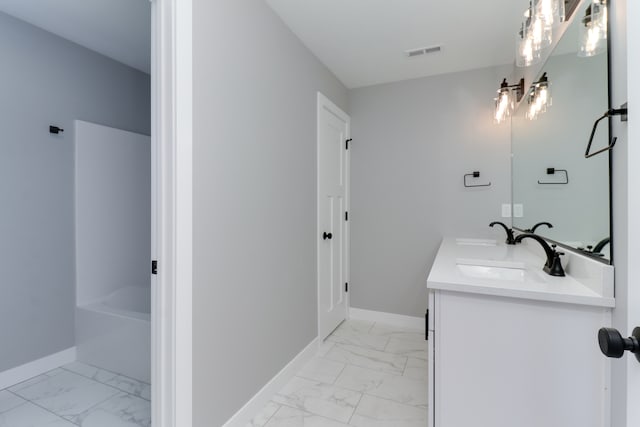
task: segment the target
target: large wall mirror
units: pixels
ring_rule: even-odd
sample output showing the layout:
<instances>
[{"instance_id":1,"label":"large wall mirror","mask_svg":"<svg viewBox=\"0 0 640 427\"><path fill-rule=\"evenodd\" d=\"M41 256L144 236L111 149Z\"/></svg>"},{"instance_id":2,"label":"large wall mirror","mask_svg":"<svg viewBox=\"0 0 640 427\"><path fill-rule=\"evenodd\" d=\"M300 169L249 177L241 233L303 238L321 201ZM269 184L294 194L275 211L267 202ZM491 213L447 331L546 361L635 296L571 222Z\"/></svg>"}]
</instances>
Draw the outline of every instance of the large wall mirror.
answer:
<instances>
[{"instance_id":1,"label":"large wall mirror","mask_svg":"<svg viewBox=\"0 0 640 427\"><path fill-rule=\"evenodd\" d=\"M586 9L590 2L583 2L574 13L572 22L551 54L536 81L548 79L552 102L546 111L533 119L529 119L529 104L526 96L512 116L513 190L514 213L518 213L518 205L522 205L522 216L513 218L513 226L521 231L531 230L536 224L547 222L553 226L540 225L535 229L536 233L563 246L574 248L605 262L611 262L610 183L610 166L609 153L605 152L589 159L585 158L585 150L594 121L609 108L608 81L608 54L606 50L596 55L587 57L579 56L580 37ZM609 130L604 122L595 137L593 147L605 147L609 140Z\"/></svg>"}]
</instances>

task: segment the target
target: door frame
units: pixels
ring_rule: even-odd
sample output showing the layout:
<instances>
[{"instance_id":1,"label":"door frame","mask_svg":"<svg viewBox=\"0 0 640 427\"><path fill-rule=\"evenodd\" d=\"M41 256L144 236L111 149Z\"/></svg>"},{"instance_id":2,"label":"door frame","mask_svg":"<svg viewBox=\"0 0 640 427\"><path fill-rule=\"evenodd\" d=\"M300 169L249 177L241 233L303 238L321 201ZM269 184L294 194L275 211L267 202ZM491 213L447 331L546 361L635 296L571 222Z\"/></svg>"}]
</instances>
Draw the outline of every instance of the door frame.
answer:
<instances>
[{"instance_id":1,"label":"door frame","mask_svg":"<svg viewBox=\"0 0 640 427\"><path fill-rule=\"evenodd\" d=\"M151 79L152 161L156 169L156 183L154 187L154 221L152 254L158 261L158 275L152 276L151 361L152 418L154 427L192 426L192 130L192 0L151 0L152 30Z\"/></svg>"},{"instance_id":2,"label":"door frame","mask_svg":"<svg viewBox=\"0 0 640 427\"><path fill-rule=\"evenodd\" d=\"M351 138L351 117L327 97L318 91L317 94L317 118L316 141L316 155L317 159L316 164L317 169L316 178L316 249L316 275L317 297L317 330L321 345L325 337L320 337L320 277L319 273L320 265L320 238L321 234L319 213L320 193L320 148L319 144L320 138L320 124L322 108L327 107L333 111L339 117L346 122L347 130L346 134L347 140ZM348 221L345 221L345 234L344 238L345 244L345 279L349 286L349 291L345 293L345 301L346 309L345 318L349 319L351 285L350 280L350 233L351 215ZM345 155L345 210L350 213L350 162L351 144Z\"/></svg>"}]
</instances>

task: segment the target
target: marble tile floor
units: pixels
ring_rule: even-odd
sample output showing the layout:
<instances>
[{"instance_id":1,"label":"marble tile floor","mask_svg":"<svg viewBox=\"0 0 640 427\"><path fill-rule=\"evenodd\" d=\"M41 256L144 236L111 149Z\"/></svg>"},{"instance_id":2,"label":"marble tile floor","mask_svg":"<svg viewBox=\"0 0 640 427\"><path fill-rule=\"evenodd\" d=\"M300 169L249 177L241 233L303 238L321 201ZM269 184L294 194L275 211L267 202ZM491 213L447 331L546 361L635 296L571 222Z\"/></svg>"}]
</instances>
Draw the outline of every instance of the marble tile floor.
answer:
<instances>
[{"instance_id":1,"label":"marble tile floor","mask_svg":"<svg viewBox=\"0 0 640 427\"><path fill-rule=\"evenodd\" d=\"M425 427L427 423L427 345L423 331L410 330L371 322L349 320L340 325L321 346L317 356L313 359L279 392L246 427Z\"/></svg>"},{"instance_id":2,"label":"marble tile floor","mask_svg":"<svg viewBox=\"0 0 640 427\"><path fill-rule=\"evenodd\" d=\"M151 427L150 385L133 379L78 362L75 362L0 391L0 427Z\"/></svg>"}]
</instances>

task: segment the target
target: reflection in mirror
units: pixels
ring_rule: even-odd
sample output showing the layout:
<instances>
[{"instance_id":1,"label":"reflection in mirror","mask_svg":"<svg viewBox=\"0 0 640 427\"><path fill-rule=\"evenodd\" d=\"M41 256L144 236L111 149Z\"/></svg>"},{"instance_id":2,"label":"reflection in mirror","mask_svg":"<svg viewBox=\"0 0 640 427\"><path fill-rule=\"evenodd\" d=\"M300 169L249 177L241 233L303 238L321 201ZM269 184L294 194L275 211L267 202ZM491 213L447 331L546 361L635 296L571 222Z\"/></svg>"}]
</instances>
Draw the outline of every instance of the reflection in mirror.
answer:
<instances>
[{"instance_id":1,"label":"reflection in mirror","mask_svg":"<svg viewBox=\"0 0 640 427\"><path fill-rule=\"evenodd\" d=\"M605 153L586 160L584 153L593 122L608 109L608 65L606 52L590 57L579 56L581 27L586 8L590 2L583 2L574 19L545 65L538 80L546 73L550 90L546 111L540 111L530 120L530 105L526 97L512 117L513 185L513 204L522 204L523 216L513 219L513 226L520 230L530 230L537 225L536 233L564 245L582 250L597 258L610 261L610 239L609 154ZM609 136L605 126L596 136L593 145L598 148L607 146ZM539 226L545 222L553 226Z\"/></svg>"}]
</instances>

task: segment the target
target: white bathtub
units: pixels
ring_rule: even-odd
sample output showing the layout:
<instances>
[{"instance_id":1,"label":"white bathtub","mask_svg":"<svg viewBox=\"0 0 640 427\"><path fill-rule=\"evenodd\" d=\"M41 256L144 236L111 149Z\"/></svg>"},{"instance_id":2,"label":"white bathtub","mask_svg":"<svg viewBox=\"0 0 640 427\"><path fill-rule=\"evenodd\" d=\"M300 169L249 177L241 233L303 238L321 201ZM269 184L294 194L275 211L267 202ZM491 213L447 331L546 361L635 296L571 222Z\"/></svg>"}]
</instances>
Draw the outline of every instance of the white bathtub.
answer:
<instances>
[{"instance_id":1,"label":"white bathtub","mask_svg":"<svg viewBox=\"0 0 640 427\"><path fill-rule=\"evenodd\" d=\"M117 290L103 300L76 308L76 336L77 356L79 361L146 382L150 382L150 302L151 296L149 287L126 287Z\"/></svg>"}]
</instances>

